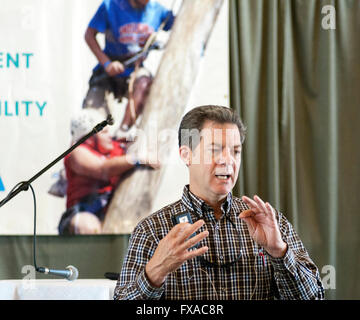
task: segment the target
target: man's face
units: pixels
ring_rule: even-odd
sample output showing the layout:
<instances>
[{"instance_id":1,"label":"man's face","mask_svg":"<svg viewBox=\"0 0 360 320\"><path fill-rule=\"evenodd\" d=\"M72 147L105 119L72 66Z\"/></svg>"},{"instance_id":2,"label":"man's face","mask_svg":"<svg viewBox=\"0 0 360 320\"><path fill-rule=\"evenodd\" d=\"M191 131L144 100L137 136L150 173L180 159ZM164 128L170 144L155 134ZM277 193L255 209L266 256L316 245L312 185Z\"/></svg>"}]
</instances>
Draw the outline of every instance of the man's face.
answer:
<instances>
[{"instance_id":1,"label":"man's face","mask_svg":"<svg viewBox=\"0 0 360 320\"><path fill-rule=\"evenodd\" d=\"M144 7L148 4L149 0L131 0L130 2L133 7L137 9L141 9L146 8Z\"/></svg>"},{"instance_id":2,"label":"man's face","mask_svg":"<svg viewBox=\"0 0 360 320\"><path fill-rule=\"evenodd\" d=\"M211 121L206 121L201 132L201 141L193 151L190 150L190 160L189 164L190 178L190 189L196 194L204 199L213 200L224 198L233 188L237 180L241 161L241 140L239 130L236 124L228 123L222 124Z\"/></svg>"},{"instance_id":3,"label":"man's face","mask_svg":"<svg viewBox=\"0 0 360 320\"><path fill-rule=\"evenodd\" d=\"M108 127L105 128L96 134L97 139L98 143L98 147L100 152L102 153L106 153L110 152L113 148L112 140Z\"/></svg>"}]
</instances>

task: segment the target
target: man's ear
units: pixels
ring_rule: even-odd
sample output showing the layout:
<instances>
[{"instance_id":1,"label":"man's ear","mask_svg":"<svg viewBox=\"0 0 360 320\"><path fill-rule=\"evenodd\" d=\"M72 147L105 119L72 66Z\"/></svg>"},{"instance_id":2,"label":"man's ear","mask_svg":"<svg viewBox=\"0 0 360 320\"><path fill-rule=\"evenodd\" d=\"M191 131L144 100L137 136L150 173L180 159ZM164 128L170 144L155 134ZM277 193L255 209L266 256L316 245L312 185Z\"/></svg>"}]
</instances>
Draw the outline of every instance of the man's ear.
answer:
<instances>
[{"instance_id":1,"label":"man's ear","mask_svg":"<svg viewBox=\"0 0 360 320\"><path fill-rule=\"evenodd\" d=\"M187 146L186 145L182 145L179 149L179 153L182 160L188 168L191 163L191 149Z\"/></svg>"}]
</instances>

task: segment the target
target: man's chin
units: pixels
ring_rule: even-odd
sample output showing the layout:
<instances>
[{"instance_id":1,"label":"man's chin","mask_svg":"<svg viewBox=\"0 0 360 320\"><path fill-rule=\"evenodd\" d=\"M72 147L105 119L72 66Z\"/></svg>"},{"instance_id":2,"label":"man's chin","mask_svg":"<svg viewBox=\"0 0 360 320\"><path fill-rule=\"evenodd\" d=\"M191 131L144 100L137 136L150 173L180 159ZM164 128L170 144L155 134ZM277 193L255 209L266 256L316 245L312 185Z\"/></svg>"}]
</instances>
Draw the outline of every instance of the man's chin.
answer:
<instances>
[{"instance_id":1,"label":"man's chin","mask_svg":"<svg viewBox=\"0 0 360 320\"><path fill-rule=\"evenodd\" d=\"M233 187L233 185L229 183L228 184L218 185L212 187L213 193L217 194L219 196L225 196L230 192L232 191Z\"/></svg>"}]
</instances>

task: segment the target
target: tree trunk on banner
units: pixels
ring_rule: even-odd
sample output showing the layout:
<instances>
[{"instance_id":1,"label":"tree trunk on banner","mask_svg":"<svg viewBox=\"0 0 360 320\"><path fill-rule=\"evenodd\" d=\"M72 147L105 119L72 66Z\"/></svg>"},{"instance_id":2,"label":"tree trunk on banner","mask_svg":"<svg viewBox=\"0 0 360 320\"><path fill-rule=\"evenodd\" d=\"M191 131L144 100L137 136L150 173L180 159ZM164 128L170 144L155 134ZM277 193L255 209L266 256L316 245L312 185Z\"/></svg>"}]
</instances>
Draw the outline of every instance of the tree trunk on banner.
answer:
<instances>
[{"instance_id":1,"label":"tree trunk on banner","mask_svg":"<svg viewBox=\"0 0 360 320\"><path fill-rule=\"evenodd\" d=\"M175 21L166 49L164 53L143 112L143 118L139 128L139 134L129 153L149 151L153 155L157 153L163 167L159 170L153 170L146 168L137 169L130 172L124 177L115 192L107 212L103 227L103 233L131 233L140 220L152 213L152 205L160 185L163 173L171 150L177 143L177 129L194 85L202 56L221 7L223 0L183 0L182 5Z\"/></svg>"}]
</instances>

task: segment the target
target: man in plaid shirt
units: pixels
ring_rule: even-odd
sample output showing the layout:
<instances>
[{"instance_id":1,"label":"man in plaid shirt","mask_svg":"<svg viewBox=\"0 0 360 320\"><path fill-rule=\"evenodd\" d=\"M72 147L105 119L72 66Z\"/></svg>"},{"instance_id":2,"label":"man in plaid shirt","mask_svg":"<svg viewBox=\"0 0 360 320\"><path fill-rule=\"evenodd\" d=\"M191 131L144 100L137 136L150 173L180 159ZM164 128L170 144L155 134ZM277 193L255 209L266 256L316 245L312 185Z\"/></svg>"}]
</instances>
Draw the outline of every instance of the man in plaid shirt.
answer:
<instances>
[{"instance_id":1,"label":"man in plaid shirt","mask_svg":"<svg viewBox=\"0 0 360 320\"><path fill-rule=\"evenodd\" d=\"M241 159L242 144L245 136L245 129L238 115L228 108L217 106L202 106L193 109L183 117L179 130L179 150L181 158L189 169L190 184L184 187L182 198L154 213L140 222L135 229L130 239L128 251L114 294L114 299L296 299L324 299L324 292L317 267L312 261L298 236L291 225L283 215L258 196L237 198L232 196L231 192L237 180Z\"/></svg>"}]
</instances>

